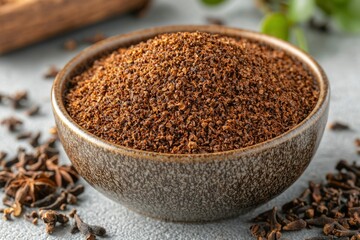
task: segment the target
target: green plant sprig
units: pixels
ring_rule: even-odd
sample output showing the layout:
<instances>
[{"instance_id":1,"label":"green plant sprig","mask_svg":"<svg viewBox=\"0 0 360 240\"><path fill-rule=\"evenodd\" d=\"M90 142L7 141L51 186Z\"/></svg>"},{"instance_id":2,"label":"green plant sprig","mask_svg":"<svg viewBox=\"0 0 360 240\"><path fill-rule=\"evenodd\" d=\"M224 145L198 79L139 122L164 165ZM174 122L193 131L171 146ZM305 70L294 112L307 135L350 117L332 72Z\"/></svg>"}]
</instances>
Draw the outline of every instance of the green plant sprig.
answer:
<instances>
[{"instance_id":1,"label":"green plant sprig","mask_svg":"<svg viewBox=\"0 0 360 240\"><path fill-rule=\"evenodd\" d=\"M360 0L255 0L257 7L265 14L261 24L261 32L284 40L293 42L306 51L308 51L308 46L303 28L305 22L312 22L312 21L317 13L321 12L325 16L327 20L332 22L339 27L339 29L345 32L349 32L360 33ZM201 0L205 5L212 6L216 6L227 1L225 0Z\"/></svg>"}]
</instances>

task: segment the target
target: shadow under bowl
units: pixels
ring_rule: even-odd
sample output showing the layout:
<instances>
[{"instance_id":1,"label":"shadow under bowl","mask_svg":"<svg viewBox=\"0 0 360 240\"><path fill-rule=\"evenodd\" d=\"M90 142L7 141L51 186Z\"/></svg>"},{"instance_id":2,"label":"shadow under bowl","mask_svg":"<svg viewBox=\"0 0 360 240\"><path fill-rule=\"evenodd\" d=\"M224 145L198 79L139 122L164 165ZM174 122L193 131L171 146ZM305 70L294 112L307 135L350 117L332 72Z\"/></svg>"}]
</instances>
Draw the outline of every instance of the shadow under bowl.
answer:
<instances>
[{"instance_id":1,"label":"shadow under bowl","mask_svg":"<svg viewBox=\"0 0 360 240\"><path fill-rule=\"evenodd\" d=\"M91 46L80 53L67 64L58 75L52 88L52 105L60 139L69 158L81 176L96 189L108 197L141 214L164 220L187 222L211 221L238 216L270 200L284 191L299 178L310 162L317 149L326 125L329 105L329 83L322 69L310 56L288 43L265 35L245 30L216 26L167 26L138 31L113 37ZM313 75L319 86L320 91L319 100L310 115L299 124L287 132L271 140L248 147L231 151L203 154L166 154L132 149L110 143L95 136L79 126L71 118L65 109L63 96L69 80L89 67L95 59L120 47L127 47L163 33L201 31L239 38L246 38L262 42L274 47L282 49L305 65Z\"/></svg>"}]
</instances>

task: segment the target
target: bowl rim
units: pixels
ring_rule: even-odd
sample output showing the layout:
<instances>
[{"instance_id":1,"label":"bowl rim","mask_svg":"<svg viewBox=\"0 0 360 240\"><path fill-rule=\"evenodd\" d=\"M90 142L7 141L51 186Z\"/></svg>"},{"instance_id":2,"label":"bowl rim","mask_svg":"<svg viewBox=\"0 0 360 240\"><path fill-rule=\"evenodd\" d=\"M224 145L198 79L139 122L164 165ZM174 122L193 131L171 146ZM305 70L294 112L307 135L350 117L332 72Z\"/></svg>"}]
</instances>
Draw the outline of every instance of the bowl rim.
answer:
<instances>
[{"instance_id":1,"label":"bowl rim","mask_svg":"<svg viewBox=\"0 0 360 240\"><path fill-rule=\"evenodd\" d=\"M251 154L271 148L283 143L299 135L314 124L322 115L326 113L329 102L330 92L329 82L325 73L321 67L311 56L300 49L285 41L263 34L254 31L215 25L171 25L140 30L114 36L93 45L83 50L70 60L59 73L54 81L51 92L51 100L53 112L65 126L83 139L109 151L137 158L164 161L179 161L183 162L192 161L205 161L218 160L220 156L223 158ZM306 66L313 75L319 86L319 98L314 108L306 118L294 127L280 135L263 142L243 148L225 151L211 153L189 154L177 154L154 152L125 147L105 140L89 132L77 124L69 115L64 105L63 93L65 88L64 86L69 75L78 68L85 63L93 62L94 56L98 56L98 54L114 50L122 46L128 46L163 33L184 32L195 32L195 31L219 34L231 37L242 37L261 42L282 50L295 57Z\"/></svg>"}]
</instances>

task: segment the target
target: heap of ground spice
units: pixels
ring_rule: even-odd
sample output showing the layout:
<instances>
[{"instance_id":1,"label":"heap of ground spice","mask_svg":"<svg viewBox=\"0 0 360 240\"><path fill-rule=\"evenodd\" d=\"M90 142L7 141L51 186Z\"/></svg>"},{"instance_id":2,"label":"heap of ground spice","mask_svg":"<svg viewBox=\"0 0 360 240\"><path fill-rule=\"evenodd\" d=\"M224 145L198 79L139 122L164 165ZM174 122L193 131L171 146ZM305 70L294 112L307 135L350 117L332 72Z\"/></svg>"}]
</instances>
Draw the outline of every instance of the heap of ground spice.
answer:
<instances>
[{"instance_id":1,"label":"heap of ground spice","mask_svg":"<svg viewBox=\"0 0 360 240\"><path fill-rule=\"evenodd\" d=\"M93 65L70 81L69 88L65 95L65 105L70 115L80 126L99 137L119 145L142 150L167 153L209 153L243 148L271 139L289 130L306 118L313 109L318 99L318 88L312 75L299 61L280 49L273 48L263 43L199 32L180 32L161 35L127 48L121 48L95 61Z\"/></svg>"}]
</instances>

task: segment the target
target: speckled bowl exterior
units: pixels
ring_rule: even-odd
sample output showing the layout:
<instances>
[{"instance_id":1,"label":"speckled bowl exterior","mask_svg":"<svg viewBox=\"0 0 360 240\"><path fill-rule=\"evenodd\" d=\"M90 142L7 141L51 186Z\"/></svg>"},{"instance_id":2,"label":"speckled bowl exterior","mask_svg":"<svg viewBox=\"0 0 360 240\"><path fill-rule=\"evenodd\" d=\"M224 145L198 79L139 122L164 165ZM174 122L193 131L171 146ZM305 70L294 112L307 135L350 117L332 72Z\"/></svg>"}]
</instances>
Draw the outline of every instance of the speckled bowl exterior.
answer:
<instances>
[{"instance_id":1,"label":"speckled bowl exterior","mask_svg":"<svg viewBox=\"0 0 360 240\"><path fill-rule=\"evenodd\" d=\"M190 222L210 221L232 217L242 214L268 201L281 193L295 182L307 167L318 147L327 121L329 102L329 84L323 70L310 56L286 42L254 32L219 26L168 26L139 31L113 37L87 48L68 63L58 75L52 88L52 105L60 139L68 156L82 177L95 188L106 196L139 213L163 220ZM320 88L320 98L314 110L305 120L291 130L271 140L242 149L208 154L165 154L131 149L110 143L91 134L76 124L71 118L64 107L63 96L66 89L68 80L88 67L96 58L120 47L130 46L159 34L180 31L200 31L257 40L282 49L301 61L313 74Z\"/></svg>"}]
</instances>

